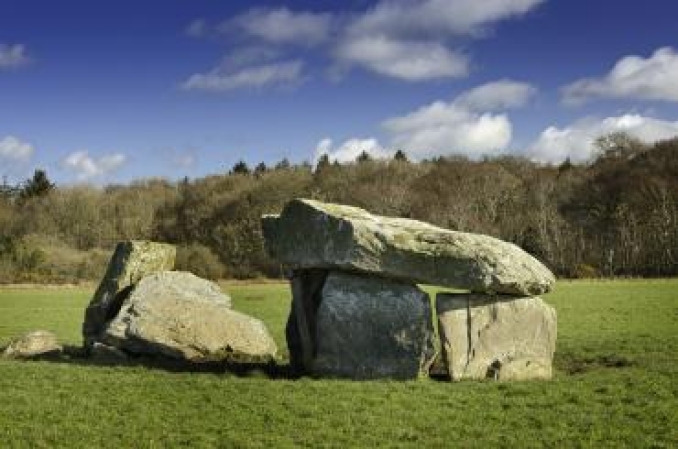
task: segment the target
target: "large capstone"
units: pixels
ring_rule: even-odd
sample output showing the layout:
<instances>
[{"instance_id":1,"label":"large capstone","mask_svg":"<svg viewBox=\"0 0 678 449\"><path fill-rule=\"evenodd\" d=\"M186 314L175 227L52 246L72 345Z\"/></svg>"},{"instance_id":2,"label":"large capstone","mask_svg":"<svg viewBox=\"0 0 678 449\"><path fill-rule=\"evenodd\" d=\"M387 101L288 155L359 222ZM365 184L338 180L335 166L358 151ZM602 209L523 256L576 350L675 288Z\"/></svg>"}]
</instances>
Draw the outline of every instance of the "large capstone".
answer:
<instances>
[{"instance_id":1,"label":"large capstone","mask_svg":"<svg viewBox=\"0 0 678 449\"><path fill-rule=\"evenodd\" d=\"M557 332L556 310L537 297L509 297L468 294L441 293L436 296L436 305L442 349L448 372L452 380L489 378L503 380L549 379L552 375L552 361L555 348Z\"/></svg>"},{"instance_id":2,"label":"large capstone","mask_svg":"<svg viewBox=\"0 0 678 449\"><path fill-rule=\"evenodd\" d=\"M355 207L325 203L304 199L296 199L287 204L280 216L263 216L262 227L268 252L279 261L293 269L319 268L361 272L413 282L460 288L478 292L518 295L536 295L548 292L555 280L552 273L536 259L515 245L489 236L447 230L415 220L377 216Z\"/></svg>"},{"instance_id":3,"label":"large capstone","mask_svg":"<svg viewBox=\"0 0 678 449\"><path fill-rule=\"evenodd\" d=\"M315 326L315 356L312 366L313 373L323 376L362 379L382 378L411 379L426 375L435 355L429 296L414 285L382 278L336 272L330 272L323 286Z\"/></svg>"},{"instance_id":4,"label":"large capstone","mask_svg":"<svg viewBox=\"0 0 678 449\"><path fill-rule=\"evenodd\" d=\"M216 284L185 272L159 272L143 278L124 302L118 315L108 324L102 339L104 343L133 354L165 357L190 362L250 362L255 363L268 362L275 357L277 349L275 343L264 324L259 320L232 310L230 298L222 292Z\"/></svg>"},{"instance_id":5,"label":"large capstone","mask_svg":"<svg viewBox=\"0 0 678 449\"><path fill-rule=\"evenodd\" d=\"M95 341L100 341L101 335L108 322L116 316L123 302L134 286L138 282L145 276L156 272L174 269L176 250L173 245L144 241L126 241L118 244L108 266L106 273L89 304L86 310L82 329L85 347L90 349Z\"/></svg>"}]
</instances>

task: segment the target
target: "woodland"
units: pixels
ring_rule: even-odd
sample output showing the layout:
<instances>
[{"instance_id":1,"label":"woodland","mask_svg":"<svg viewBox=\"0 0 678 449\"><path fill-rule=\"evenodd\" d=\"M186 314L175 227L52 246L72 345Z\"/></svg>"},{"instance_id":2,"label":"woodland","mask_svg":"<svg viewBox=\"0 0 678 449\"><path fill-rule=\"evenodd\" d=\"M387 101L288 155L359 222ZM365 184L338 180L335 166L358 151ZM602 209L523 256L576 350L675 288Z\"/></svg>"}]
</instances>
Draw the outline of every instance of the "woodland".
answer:
<instances>
[{"instance_id":1,"label":"woodland","mask_svg":"<svg viewBox=\"0 0 678 449\"><path fill-rule=\"evenodd\" d=\"M284 275L284 269L266 254L260 226L260 215L279 212L288 200L299 197L359 206L377 214L422 220L449 229L490 235L515 243L541 260L561 278L622 277L665 277L678 275L678 138L647 144L621 132L597 139L595 156L587 163L572 163L569 159L558 165L547 165L512 156L486 157L476 161L458 155L410 162L405 151L398 151L392 159L373 159L364 152L354 162L340 164L323 155L315 164L283 161L268 166L263 162L251 167L243 160L217 174L191 180L142 179L123 185L55 185L45 170L36 169L32 177L19 184L0 184L0 282L69 283L100 278L115 243L124 239L144 239L175 243L178 248L178 267L212 279L278 278Z\"/></svg>"}]
</instances>

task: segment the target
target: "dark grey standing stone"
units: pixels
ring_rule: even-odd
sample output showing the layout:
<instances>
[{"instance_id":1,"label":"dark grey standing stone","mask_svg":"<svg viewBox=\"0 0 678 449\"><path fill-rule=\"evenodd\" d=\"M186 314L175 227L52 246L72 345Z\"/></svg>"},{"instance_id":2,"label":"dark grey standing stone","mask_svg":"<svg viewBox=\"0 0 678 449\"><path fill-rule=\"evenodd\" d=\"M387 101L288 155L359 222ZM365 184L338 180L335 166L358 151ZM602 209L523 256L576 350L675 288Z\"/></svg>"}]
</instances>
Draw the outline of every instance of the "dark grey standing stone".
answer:
<instances>
[{"instance_id":1,"label":"dark grey standing stone","mask_svg":"<svg viewBox=\"0 0 678 449\"><path fill-rule=\"evenodd\" d=\"M316 322L317 353L313 363L313 372L319 376L340 377L354 379L371 379L380 378L413 379L426 375L435 355L429 295L414 285L383 278L337 272L330 272L324 284Z\"/></svg>"}]
</instances>

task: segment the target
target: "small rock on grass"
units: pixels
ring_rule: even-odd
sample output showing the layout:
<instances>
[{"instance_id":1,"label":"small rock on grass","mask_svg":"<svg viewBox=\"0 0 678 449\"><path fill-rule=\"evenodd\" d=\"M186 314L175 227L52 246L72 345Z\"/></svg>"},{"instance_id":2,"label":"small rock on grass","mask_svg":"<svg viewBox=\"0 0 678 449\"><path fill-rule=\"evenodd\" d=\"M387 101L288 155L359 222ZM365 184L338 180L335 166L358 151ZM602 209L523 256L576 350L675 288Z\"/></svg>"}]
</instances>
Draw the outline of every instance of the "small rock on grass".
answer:
<instances>
[{"instance_id":1,"label":"small rock on grass","mask_svg":"<svg viewBox=\"0 0 678 449\"><path fill-rule=\"evenodd\" d=\"M35 330L27 333L14 339L7 345L2 354L3 358L14 359L29 359L57 357L61 354L63 347L58 343L56 335L52 332L44 330Z\"/></svg>"}]
</instances>

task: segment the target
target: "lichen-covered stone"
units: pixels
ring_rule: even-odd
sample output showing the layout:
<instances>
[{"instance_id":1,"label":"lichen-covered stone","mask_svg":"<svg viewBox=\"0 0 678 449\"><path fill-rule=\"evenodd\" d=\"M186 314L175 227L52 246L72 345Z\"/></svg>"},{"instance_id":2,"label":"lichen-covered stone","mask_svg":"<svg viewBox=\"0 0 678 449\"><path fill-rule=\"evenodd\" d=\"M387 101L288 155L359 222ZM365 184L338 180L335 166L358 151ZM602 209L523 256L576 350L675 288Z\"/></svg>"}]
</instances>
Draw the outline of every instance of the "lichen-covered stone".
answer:
<instances>
[{"instance_id":1,"label":"lichen-covered stone","mask_svg":"<svg viewBox=\"0 0 678 449\"><path fill-rule=\"evenodd\" d=\"M125 241L118 244L110 261L106 272L86 310L82 329L85 347L90 349L94 342L98 341L107 323L115 317L122 303L135 284L145 276L159 271L170 270L174 268L176 253L176 248L172 245L146 241Z\"/></svg>"},{"instance_id":2,"label":"lichen-covered stone","mask_svg":"<svg viewBox=\"0 0 678 449\"><path fill-rule=\"evenodd\" d=\"M58 343L56 335L52 332L43 330L37 330L25 334L14 339L7 345L2 354L4 358L17 359L24 359L39 358L57 356L62 352L62 346Z\"/></svg>"},{"instance_id":3,"label":"lichen-covered stone","mask_svg":"<svg viewBox=\"0 0 678 449\"><path fill-rule=\"evenodd\" d=\"M389 378L402 379L414 379L427 374L435 355L429 296L414 285L382 278L330 271L322 290L322 298L317 312L316 333L316 354L312 370L316 375L357 379Z\"/></svg>"},{"instance_id":4,"label":"lichen-covered stone","mask_svg":"<svg viewBox=\"0 0 678 449\"><path fill-rule=\"evenodd\" d=\"M479 292L525 295L537 295L548 291L555 280L553 274L536 259L515 245L488 236L447 230L415 220L377 216L355 207L324 203L312 200L296 199L287 204L279 217L269 216L262 217L262 227L268 251L276 259L294 269L319 268L357 271L414 282L461 288Z\"/></svg>"},{"instance_id":5,"label":"lichen-covered stone","mask_svg":"<svg viewBox=\"0 0 678 449\"><path fill-rule=\"evenodd\" d=\"M550 379L552 375L552 365L557 333L556 313L554 308L546 304L538 297L514 297L442 293L436 296L436 306L441 346L449 374L452 380L488 378L502 380Z\"/></svg>"},{"instance_id":6,"label":"lichen-covered stone","mask_svg":"<svg viewBox=\"0 0 678 449\"><path fill-rule=\"evenodd\" d=\"M230 309L231 303L230 298L219 290L218 285L185 272L160 272L145 277L138 283L124 303L116 318L108 324L102 339L104 343L134 354L159 356L191 362L267 362L275 357L277 349L274 341L263 323L259 320Z\"/></svg>"}]
</instances>

